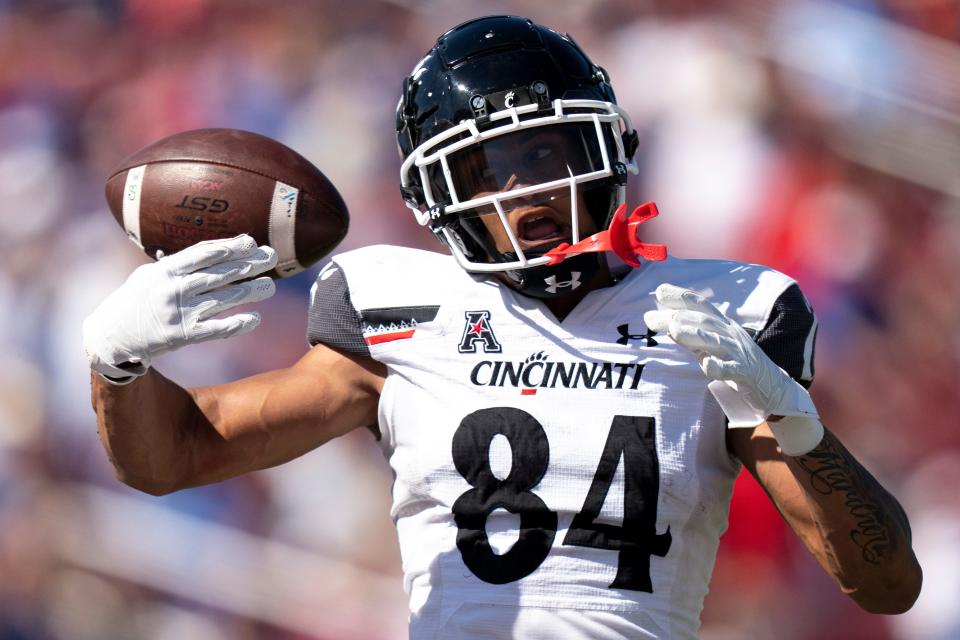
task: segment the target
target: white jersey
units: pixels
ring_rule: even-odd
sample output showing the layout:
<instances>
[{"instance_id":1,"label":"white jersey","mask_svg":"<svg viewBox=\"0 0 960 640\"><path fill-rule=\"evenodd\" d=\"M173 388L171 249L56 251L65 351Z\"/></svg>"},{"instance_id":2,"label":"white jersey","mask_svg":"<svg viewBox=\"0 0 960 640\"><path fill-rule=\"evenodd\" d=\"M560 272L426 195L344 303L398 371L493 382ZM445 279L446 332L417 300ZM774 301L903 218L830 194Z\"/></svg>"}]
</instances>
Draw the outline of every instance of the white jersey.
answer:
<instances>
[{"instance_id":1,"label":"white jersey","mask_svg":"<svg viewBox=\"0 0 960 640\"><path fill-rule=\"evenodd\" d=\"M643 312L655 308L654 291L663 282L696 289L754 334L770 356L798 379L810 381L815 320L793 280L768 268L732 262L670 259L635 269L613 287L591 291L561 323L542 302L518 294L493 280L473 278L446 255L396 247L376 246L342 254L320 273L312 295L308 339L379 360L389 370L379 405L380 444L395 474L392 514L398 530L414 638L502 637L545 638L695 638L720 536L726 526L729 500L740 465L726 450L724 416L708 390L706 379L689 352L643 326Z\"/></svg>"}]
</instances>

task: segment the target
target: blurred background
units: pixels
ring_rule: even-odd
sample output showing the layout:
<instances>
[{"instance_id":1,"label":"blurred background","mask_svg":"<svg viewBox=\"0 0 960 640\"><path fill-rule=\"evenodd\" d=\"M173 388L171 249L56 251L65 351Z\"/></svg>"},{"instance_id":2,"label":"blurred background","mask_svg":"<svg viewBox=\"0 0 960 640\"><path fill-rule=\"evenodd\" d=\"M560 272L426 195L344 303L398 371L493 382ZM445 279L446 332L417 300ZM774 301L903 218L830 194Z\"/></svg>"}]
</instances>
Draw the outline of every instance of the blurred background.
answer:
<instances>
[{"instance_id":1,"label":"blurred background","mask_svg":"<svg viewBox=\"0 0 960 640\"><path fill-rule=\"evenodd\" d=\"M127 240L104 206L103 184L113 165L138 148L179 130L213 126L248 129L280 139L317 164L339 187L351 209L353 226L341 250L382 242L441 249L413 220L399 198L394 112L402 79L441 32L467 18L494 13L518 13L574 35L594 60L605 67L641 135L641 174L630 183L630 204L656 200L663 214L646 232L678 256L755 260L785 271L800 282L820 317L815 398L826 422L905 505L925 575L924 591L912 611L898 618L865 615L840 593L786 528L757 485L741 477L703 616L704 639L960 639L960 219L960 3L954 0L738 1L636 0L588 1L320 0L0 0L0 493L0 640L227 639L394 639L407 633L395 530L388 516L391 474L368 432L357 432L278 469L162 498L141 495L117 483L98 442L80 336L81 320L145 258ZM319 266L281 283L258 331L228 343L197 346L163 359L158 368L185 385L218 382L292 363L303 353L308 289Z\"/></svg>"}]
</instances>

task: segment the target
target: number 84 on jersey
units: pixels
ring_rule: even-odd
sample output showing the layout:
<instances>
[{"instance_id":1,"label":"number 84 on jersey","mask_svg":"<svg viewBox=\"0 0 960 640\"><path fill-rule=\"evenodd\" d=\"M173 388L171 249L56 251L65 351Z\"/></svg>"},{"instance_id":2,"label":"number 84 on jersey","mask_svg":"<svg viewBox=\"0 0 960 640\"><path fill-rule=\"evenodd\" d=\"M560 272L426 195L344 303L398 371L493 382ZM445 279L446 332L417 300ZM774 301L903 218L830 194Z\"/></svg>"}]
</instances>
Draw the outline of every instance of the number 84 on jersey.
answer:
<instances>
[{"instance_id":1,"label":"number 84 on jersey","mask_svg":"<svg viewBox=\"0 0 960 640\"><path fill-rule=\"evenodd\" d=\"M555 541L558 528L558 516L532 491L550 471L550 443L542 424L528 412L512 407L495 407L475 411L464 418L453 436L452 453L455 467L472 488L461 494L451 508L458 529L457 545L464 563L474 575L488 583L503 584L518 580L534 572L546 558ZM659 465L655 441L655 421L652 417L616 415L613 419L585 500L563 539L562 544L618 551L617 574L610 587L651 593L650 556L666 557L673 539L669 527L662 534L655 531L659 488ZM497 554L491 546L486 529L488 517L499 507L519 516L519 534L513 546L503 554ZM599 516L622 458L624 473L623 519L620 525L598 522ZM506 438L512 451L512 462L509 474L500 480L491 469L490 447L498 433Z\"/></svg>"}]
</instances>

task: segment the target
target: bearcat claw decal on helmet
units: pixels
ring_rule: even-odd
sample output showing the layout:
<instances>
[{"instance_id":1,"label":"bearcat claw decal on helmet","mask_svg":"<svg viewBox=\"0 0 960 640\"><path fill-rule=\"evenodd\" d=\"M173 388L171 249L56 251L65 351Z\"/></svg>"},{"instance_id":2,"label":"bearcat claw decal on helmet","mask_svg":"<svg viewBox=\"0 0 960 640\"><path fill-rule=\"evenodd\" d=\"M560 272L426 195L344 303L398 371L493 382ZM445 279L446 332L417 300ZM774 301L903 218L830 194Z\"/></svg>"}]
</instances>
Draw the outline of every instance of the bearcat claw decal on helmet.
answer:
<instances>
[{"instance_id":1,"label":"bearcat claw decal on helmet","mask_svg":"<svg viewBox=\"0 0 960 640\"><path fill-rule=\"evenodd\" d=\"M599 256L586 252L561 258L545 254L564 243L574 245L605 228L616 208L624 201L627 172L637 173L633 160L638 138L625 112L618 106L606 72L591 61L571 38L520 17L496 16L469 21L445 33L405 80L397 112L398 141L402 157L401 194L421 225L430 227L465 270L483 273L504 272L511 286L525 294L540 297L562 296L572 290L559 283L588 282L598 270Z\"/></svg>"}]
</instances>

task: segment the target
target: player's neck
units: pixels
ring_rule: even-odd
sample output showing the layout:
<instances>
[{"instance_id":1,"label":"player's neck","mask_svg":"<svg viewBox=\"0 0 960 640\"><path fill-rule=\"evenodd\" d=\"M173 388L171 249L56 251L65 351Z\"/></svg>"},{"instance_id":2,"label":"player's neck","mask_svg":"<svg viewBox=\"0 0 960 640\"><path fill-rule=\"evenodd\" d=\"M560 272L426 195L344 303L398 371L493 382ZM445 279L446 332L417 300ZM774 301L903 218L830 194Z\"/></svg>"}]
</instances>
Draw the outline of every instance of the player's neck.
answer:
<instances>
[{"instance_id":1,"label":"player's neck","mask_svg":"<svg viewBox=\"0 0 960 640\"><path fill-rule=\"evenodd\" d=\"M558 298L547 298L542 300L558 321L562 321L579 303L587 294L596 289L612 286L615 282L605 262L601 262L601 267L590 281L569 294Z\"/></svg>"}]
</instances>

